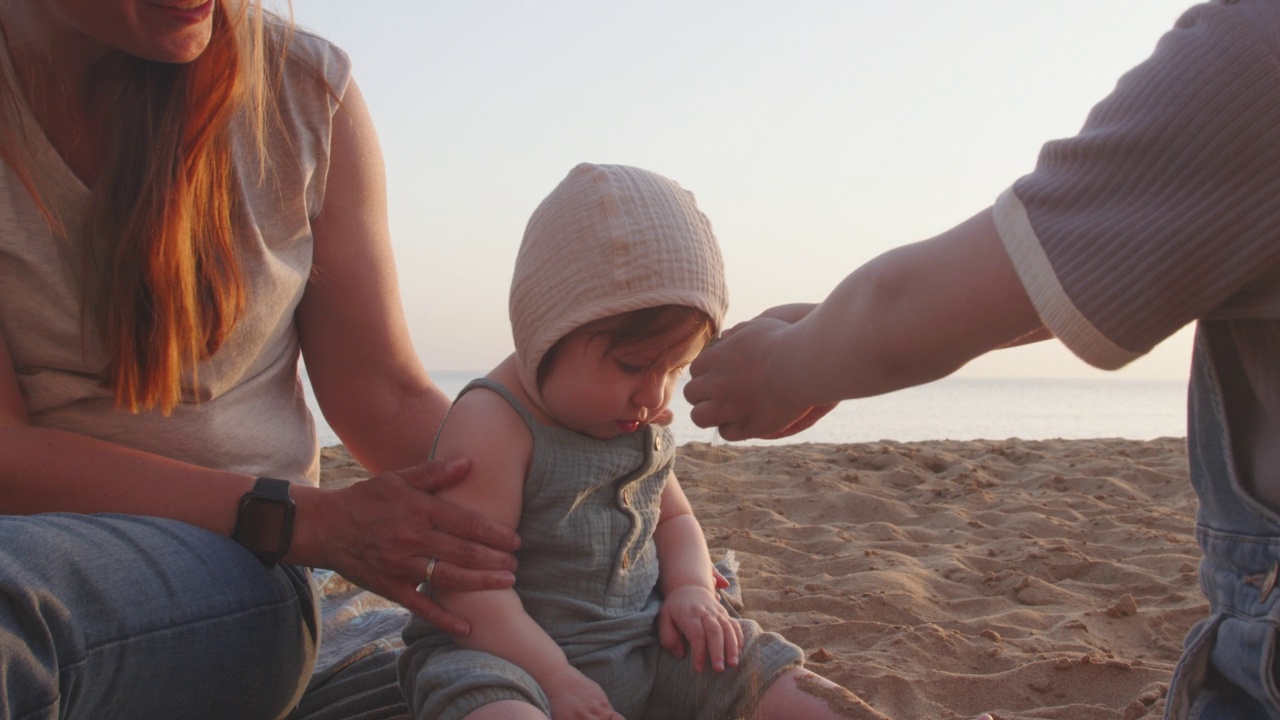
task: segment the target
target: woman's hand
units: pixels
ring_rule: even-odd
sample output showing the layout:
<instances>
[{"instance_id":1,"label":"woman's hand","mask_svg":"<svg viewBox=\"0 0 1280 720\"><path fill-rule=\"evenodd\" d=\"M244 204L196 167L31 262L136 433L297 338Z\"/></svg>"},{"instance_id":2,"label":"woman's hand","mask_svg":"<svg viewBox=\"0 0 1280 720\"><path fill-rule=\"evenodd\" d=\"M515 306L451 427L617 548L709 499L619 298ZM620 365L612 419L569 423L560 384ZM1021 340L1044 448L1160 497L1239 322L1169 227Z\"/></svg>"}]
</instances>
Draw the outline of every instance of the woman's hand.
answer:
<instances>
[{"instance_id":1,"label":"woman's hand","mask_svg":"<svg viewBox=\"0 0 1280 720\"><path fill-rule=\"evenodd\" d=\"M516 533L476 513L434 496L434 492L459 482L467 473L470 461L458 459L445 462L435 461L401 471L384 473L339 490L297 488L297 525L294 548L286 560L290 562L333 569L352 582L400 604L447 633L465 636L471 630L466 620L446 610L416 588L425 581L432 557L437 560L429 579L432 587L463 591L507 588L513 586L516 561L512 553L520 546Z\"/></svg>"},{"instance_id":2,"label":"woman's hand","mask_svg":"<svg viewBox=\"0 0 1280 720\"><path fill-rule=\"evenodd\" d=\"M718 671L737 666L744 638L741 626L721 605L715 593L700 585L685 585L670 591L663 600L658 622L660 644L676 658L684 658L687 643L692 655L692 668L700 673L709 659L713 668Z\"/></svg>"},{"instance_id":3,"label":"woman's hand","mask_svg":"<svg viewBox=\"0 0 1280 720\"><path fill-rule=\"evenodd\" d=\"M551 704L552 720L624 720L622 716L614 710L602 688L570 665L566 665L563 669L551 678L540 683Z\"/></svg>"}]
</instances>

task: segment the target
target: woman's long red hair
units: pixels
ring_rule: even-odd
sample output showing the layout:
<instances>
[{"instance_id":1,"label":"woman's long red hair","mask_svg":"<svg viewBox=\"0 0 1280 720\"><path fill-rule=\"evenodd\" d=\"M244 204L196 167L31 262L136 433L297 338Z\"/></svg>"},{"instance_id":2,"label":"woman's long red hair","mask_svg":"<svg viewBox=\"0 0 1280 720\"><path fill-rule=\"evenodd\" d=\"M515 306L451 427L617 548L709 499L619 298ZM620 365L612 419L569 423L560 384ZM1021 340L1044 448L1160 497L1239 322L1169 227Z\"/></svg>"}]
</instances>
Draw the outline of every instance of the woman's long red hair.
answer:
<instances>
[{"instance_id":1,"label":"woman's long red hair","mask_svg":"<svg viewBox=\"0 0 1280 720\"><path fill-rule=\"evenodd\" d=\"M84 321L102 337L107 358L102 380L114 390L117 406L135 412L157 409L167 414L181 401L186 375L195 384L197 363L212 356L229 337L247 302L234 219L239 182L231 132L236 123L244 123L257 146L260 170L266 170L265 127L275 117L268 86L276 58L270 57L268 36L283 24L266 22L258 3L218 0L209 46L196 60L185 64L167 64L120 56L114 75L120 79L110 106L114 110L104 163L96 181L86 224ZM20 157L9 144L22 139L7 127L2 138L5 159L12 167ZM50 216L27 169L17 171L56 229L62 220Z\"/></svg>"}]
</instances>

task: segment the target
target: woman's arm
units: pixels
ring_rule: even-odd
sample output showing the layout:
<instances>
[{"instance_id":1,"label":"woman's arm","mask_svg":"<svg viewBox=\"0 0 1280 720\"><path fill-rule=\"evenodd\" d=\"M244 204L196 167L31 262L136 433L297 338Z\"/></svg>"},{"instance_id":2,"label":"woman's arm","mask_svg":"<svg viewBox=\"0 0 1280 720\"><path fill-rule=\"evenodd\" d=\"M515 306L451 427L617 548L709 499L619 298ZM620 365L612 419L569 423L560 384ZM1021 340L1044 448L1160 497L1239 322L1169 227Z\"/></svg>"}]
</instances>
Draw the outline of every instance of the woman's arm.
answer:
<instances>
[{"instance_id":1,"label":"woman's arm","mask_svg":"<svg viewBox=\"0 0 1280 720\"><path fill-rule=\"evenodd\" d=\"M324 205L312 224L314 242L312 275L296 314L301 348L315 396L327 420L354 457L376 476L326 497L298 499L298 558L321 560L355 582L399 602L439 626L439 607L416 590L432 557L442 560L432 576L436 586L469 589L510 587L515 558L505 553L519 547L515 532L421 492L427 488L414 480L418 472L405 470L426 462L434 435L449 407L449 398L433 384L413 349L401 305L387 221L383 162L374 127L358 87L351 82L334 117ZM462 630L465 626L450 621L441 627ZM307 507L314 522L303 522Z\"/></svg>"},{"instance_id":2,"label":"woman's arm","mask_svg":"<svg viewBox=\"0 0 1280 720\"><path fill-rule=\"evenodd\" d=\"M377 137L359 88L351 82L334 117L327 185L323 208L312 224L314 239L312 276L296 313L303 356L320 410L353 457L374 473L408 467L426 461L434 435L449 406L449 398L433 384L414 350L402 308L387 219L384 168Z\"/></svg>"},{"instance_id":3,"label":"woman's arm","mask_svg":"<svg viewBox=\"0 0 1280 720\"><path fill-rule=\"evenodd\" d=\"M464 476L467 464L458 462L454 467L438 464L392 473L335 492L296 485L290 490L298 505L293 544L285 562L338 570L355 582L401 603L439 626L466 633L467 624L414 591L424 574L428 556L448 560L450 567L437 577L438 584L472 588L506 587L513 581L514 558L485 546L515 548L513 532L487 523L482 517L438 500L430 493ZM119 513L175 519L230 537L241 498L255 483L251 476L205 468L68 432L31 426L4 339L0 337L0 468L0 514L33 514L42 512ZM389 537L388 526L396 522L416 530ZM352 538L361 557L350 558L341 538ZM468 536L485 544L463 541ZM483 572L463 568L491 568Z\"/></svg>"},{"instance_id":4,"label":"woman's arm","mask_svg":"<svg viewBox=\"0 0 1280 720\"><path fill-rule=\"evenodd\" d=\"M31 426L5 340L0 335L0 458L0 514L30 514L55 511L90 513L115 512L173 518L228 536L232 531L238 499L252 488L254 477L207 469L67 432Z\"/></svg>"}]
</instances>

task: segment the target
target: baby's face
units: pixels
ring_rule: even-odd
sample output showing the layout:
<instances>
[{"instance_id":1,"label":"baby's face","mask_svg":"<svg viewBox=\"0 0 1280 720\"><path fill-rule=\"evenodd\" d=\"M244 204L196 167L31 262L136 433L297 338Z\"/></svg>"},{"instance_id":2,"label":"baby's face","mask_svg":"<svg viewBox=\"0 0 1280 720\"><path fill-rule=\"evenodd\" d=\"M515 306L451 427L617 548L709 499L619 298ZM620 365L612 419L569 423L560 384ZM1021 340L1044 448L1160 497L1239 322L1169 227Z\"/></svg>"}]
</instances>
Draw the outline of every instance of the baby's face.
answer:
<instances>
[{"instance_id":1,"label":"baby's face","mask_svg":"<svg viewBox=\"0 0 1280 720\"><path fill-rule=\"evenodd\" d=\"M543 399L552 416L561 426L598 439L607 439L635 431L653 420L667 408L679 376L703 348L706 340L701 333L690 337L685 328L677 328L667 334L610 350L608 339L593 332L578 330L568 336L541 388Z\"/></svg>"}]
</instances>

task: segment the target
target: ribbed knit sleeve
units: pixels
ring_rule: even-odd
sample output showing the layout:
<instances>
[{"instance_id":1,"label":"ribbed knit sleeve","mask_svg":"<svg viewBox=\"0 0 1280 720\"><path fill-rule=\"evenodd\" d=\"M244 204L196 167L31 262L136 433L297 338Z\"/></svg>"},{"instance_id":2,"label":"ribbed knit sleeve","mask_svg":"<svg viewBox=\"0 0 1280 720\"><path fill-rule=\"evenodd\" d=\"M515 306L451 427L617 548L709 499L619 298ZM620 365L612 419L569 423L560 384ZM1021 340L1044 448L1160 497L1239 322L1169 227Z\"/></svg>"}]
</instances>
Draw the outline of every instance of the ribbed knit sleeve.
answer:
<instances>
[{"instance_id":1,"label":"ribbed knit sleeve","mask_svg":"<svg viewBox=\"0 0 1280 720\"><path fill-rule=\"evenodd\" d=\"M1045 144L1034 172L1020 179L995 204L997 230L1046 326L1080 357L1098 367L1116 368L1142 354L1186 324L1200 318L1233 315L1233 305L1258 306L1258 297L1278 299L1280 287L1275 281L1280 260L1280 65L1275 38L1280 37L1280 4L1266 0L1249 0L1192 7L1158 44L1151 58L1122 77L1112 94L1094 108L1078 136Z\"/></svg>"}]
</instances>

